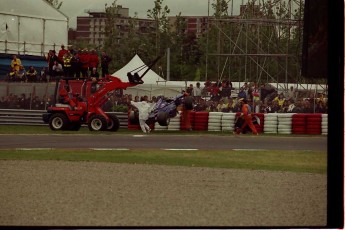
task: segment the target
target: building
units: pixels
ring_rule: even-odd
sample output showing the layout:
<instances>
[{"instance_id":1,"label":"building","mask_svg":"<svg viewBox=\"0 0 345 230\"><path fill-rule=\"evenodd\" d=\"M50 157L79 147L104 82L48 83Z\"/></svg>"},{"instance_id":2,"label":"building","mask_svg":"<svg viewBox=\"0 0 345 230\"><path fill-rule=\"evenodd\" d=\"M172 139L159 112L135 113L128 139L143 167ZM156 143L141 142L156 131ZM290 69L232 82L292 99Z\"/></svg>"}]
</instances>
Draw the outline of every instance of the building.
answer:
<instances>
[{"instance_id":1,"label":"building","mask_svg":"<svg viewBox=\"0 0 345 230\"><path fill-rule=\"evenodd\" d=\"M71 30L69 32L69 41L77 40L75 41L82 40L94 45L99 46L103 45L106 37L106 33L105 33L107 17L105 10L86 10L85 12L89 14L89 16L85 16L77 17L77 28L75 31ZM115 25L117 33L117 39L119 43L124 39L128 37L129 26L132 20L133 21L139 33L145 34L154 31L155 26L155 22L153 20L145 19L137 19L129 17L129 8L123 8L120 4L117 7L117 14L115 20Z\"/></svg>"},{"instance_id":2,"label":"building","mask_svg":"<svg viewBox=\"0 0 345 230\"><path fill-rule=\"evenodd\" d=\"M191 33L195 34L197 38L201 36L206 32L207 32L208 22L210 20L214 18L215 17L201 16L180 16L180 17L186 25L186 28L184 32L186 34ZM169 23L172 29L172 31L176 31L175 22L176 24L177 17L173 16L175 17L169 17Z\"/></svg>"},{"instance_id":3,"label":"building","mask_svg":"<svg viewBox=\"0 0 345 230\"><path fill-rule=\"evenodd\" d=\"M89 14L89 16L83 16L77 17L77 30L69 30L69 41L82 40L94 45L99 46L103 45L106 37L105 32L107 17L105 10L86 10L85 12ZM155 33L155 21L150 19L129 18L129 8L125 8L120 5L117 5L117 16L115 20L115 24L117 31L117 37L119 44L122 38L123 39L128 37L129 26L131 22L134 22L139 34ZM185 34L195 34L196 38L198 38L207 32L209 26L216 21L214 16L179 16L186 24ZM249 10L252 11L259 12L259 7L257 6L249 8L243 4L241 7L241 15L231 17L231 19L238 18ZM175 24L177 18L176 16L167 17L172 31L176 31Z\"/></svg>"}]
</instances>

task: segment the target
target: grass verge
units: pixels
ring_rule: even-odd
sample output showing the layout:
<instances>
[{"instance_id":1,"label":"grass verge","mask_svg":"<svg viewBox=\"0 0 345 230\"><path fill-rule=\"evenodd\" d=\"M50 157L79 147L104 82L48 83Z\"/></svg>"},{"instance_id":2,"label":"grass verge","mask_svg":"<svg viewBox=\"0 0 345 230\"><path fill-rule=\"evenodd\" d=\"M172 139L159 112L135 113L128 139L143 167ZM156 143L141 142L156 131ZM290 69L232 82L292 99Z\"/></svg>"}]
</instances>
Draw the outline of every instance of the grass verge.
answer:
<instances>
[{"instance_id":1,"label":"grass verge","mask_svg":"<svg viewBox=\"0 0 345 230\"><path fill-rule=\"evenodd\" d=\"M117 163L146 164L168 165L175 166L200 167L223 168L259 170L284 171L310 173L316 173L325 174L327 166L327 152L295 151L203 151L181 151L151 150L96 150L98 151L88 149L78 150L55 149L49 150L42 150L0 150L0 160L50 160L73 161L87 161Z\"/></svg>"}]
</instances>

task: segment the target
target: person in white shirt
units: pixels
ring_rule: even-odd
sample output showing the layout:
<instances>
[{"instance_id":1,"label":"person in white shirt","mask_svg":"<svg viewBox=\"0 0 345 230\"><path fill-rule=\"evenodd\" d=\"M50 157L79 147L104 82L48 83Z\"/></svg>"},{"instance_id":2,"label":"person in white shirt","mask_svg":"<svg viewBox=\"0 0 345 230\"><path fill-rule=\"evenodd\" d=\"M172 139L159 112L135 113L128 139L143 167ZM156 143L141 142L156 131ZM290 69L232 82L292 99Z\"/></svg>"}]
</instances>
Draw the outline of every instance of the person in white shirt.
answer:
<instances>
[{"instance_id":1,"label":"person in white shirt","mask_svg":"<svg viewBox=\"0 0 345 230\"><path fill-rule=\"evenodd\" d=\"M288 113L292 113L294 108L295 108L294 100L293 99L289 99L288 102L288 107L287 111Z\"/></svg>"},{"instance_id":2,"label":"person in white shirt","mask_svg":"<svg viewBox=\"0 0 345 230\"><path fill-rule=\"evenodd\" d=\"M148 133L152 130L150 128L146 123L147 119L149 118L149 114L153 108L155 104L156 103L151 103L147 102L146 98L144 96L140 102L137 102L131 101L131 105L132 105L138 109L139 113L139 124L141 128L144 133Z\"/></svg>"},{"instance_id":3,"label":"person in white shirt","mask_svg":"<svg viewBox=\"0 0 345 230\"><path fill-rule=\"evenodd\" d=\"M197 81L196 86L193 90L193 96L194 98L196 103L199 103L201 99L202 89L200 87L200 82L198 82Z\"/></svg>"},{"instance_id":4,"label":"person in white shirt","mask_svg":"<svg viewBox=\"0 0 345 230\"><path fill-rule=\"evenodd\" d=\"M62 65L56 61L55 61L53 66L52 69L53 75L54 77L59 76L63 76L64 74Z\"/></svg>"}]
</instances>

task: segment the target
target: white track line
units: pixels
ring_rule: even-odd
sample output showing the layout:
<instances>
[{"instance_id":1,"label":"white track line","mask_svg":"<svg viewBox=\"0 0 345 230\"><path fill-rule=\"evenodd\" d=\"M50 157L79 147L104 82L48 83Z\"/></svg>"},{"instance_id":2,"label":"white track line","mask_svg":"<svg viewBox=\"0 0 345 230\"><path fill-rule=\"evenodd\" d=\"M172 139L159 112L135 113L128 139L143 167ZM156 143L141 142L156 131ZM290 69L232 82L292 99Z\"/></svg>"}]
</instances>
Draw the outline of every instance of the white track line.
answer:
<instances>
[{"instance_id":1,"label":"white track line","mask_svg":"<svg viewBox=\"0 0 345 230\"><path fill-rule=\"evenodd\" d=\"M200 149L163 149L161 150L174 151L196 151Z\"/></svg>"},{"instance_id":2,"label":"white track line","mask_svg":"<svg viewBox=\"0 0 345 230\"><path fill-rule=\"evenodd\" d=\"M124 148L90 148L91 150L100 151L127 151L130 149Z\"/></svg>"},{"instance_id":3,"label":"white track line","mask_svg":"<svg viewBox=\"0 0 345 230\"><path fill-rule=\"evenodd\" d=\"M53 148L15 148L15 150L25 151L29 151L44 150L56 150Z\"/></svg>"},{"instance_id":4,"label":"white track line","mask_svg":"<svg viewBox=\"0 0 345 230\"><path fill-rule=\"evenodd\" d=\"M266 149L231 149L234 151L269 151Z\"/></svg>"}]
</instances>

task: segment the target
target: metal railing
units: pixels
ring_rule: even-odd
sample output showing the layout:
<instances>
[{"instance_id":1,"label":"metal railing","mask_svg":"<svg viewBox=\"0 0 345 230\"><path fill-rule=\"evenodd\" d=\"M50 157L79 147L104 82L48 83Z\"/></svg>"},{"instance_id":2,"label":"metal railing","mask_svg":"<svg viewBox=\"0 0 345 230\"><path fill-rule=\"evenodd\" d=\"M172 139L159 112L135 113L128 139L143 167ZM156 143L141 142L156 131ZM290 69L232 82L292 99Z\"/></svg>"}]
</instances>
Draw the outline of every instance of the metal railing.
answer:
<instances>
[{"instance_id":1,"label":"metal railing","mask_svg":"<svg viewBox=\"0 0 345 230\"><path fill-rule=\"evenodd\" d=\"M0 125L25 125L40 126L49 125L44 123L42 118L42 114L46 112L45 110L37 110L5 109L0 109ZM128 126L128 117L127 113L119 112L105 112L108 114L115 114L118 118L120 122L120 128L127 128Z\"/></svg>"}]
</instances>

